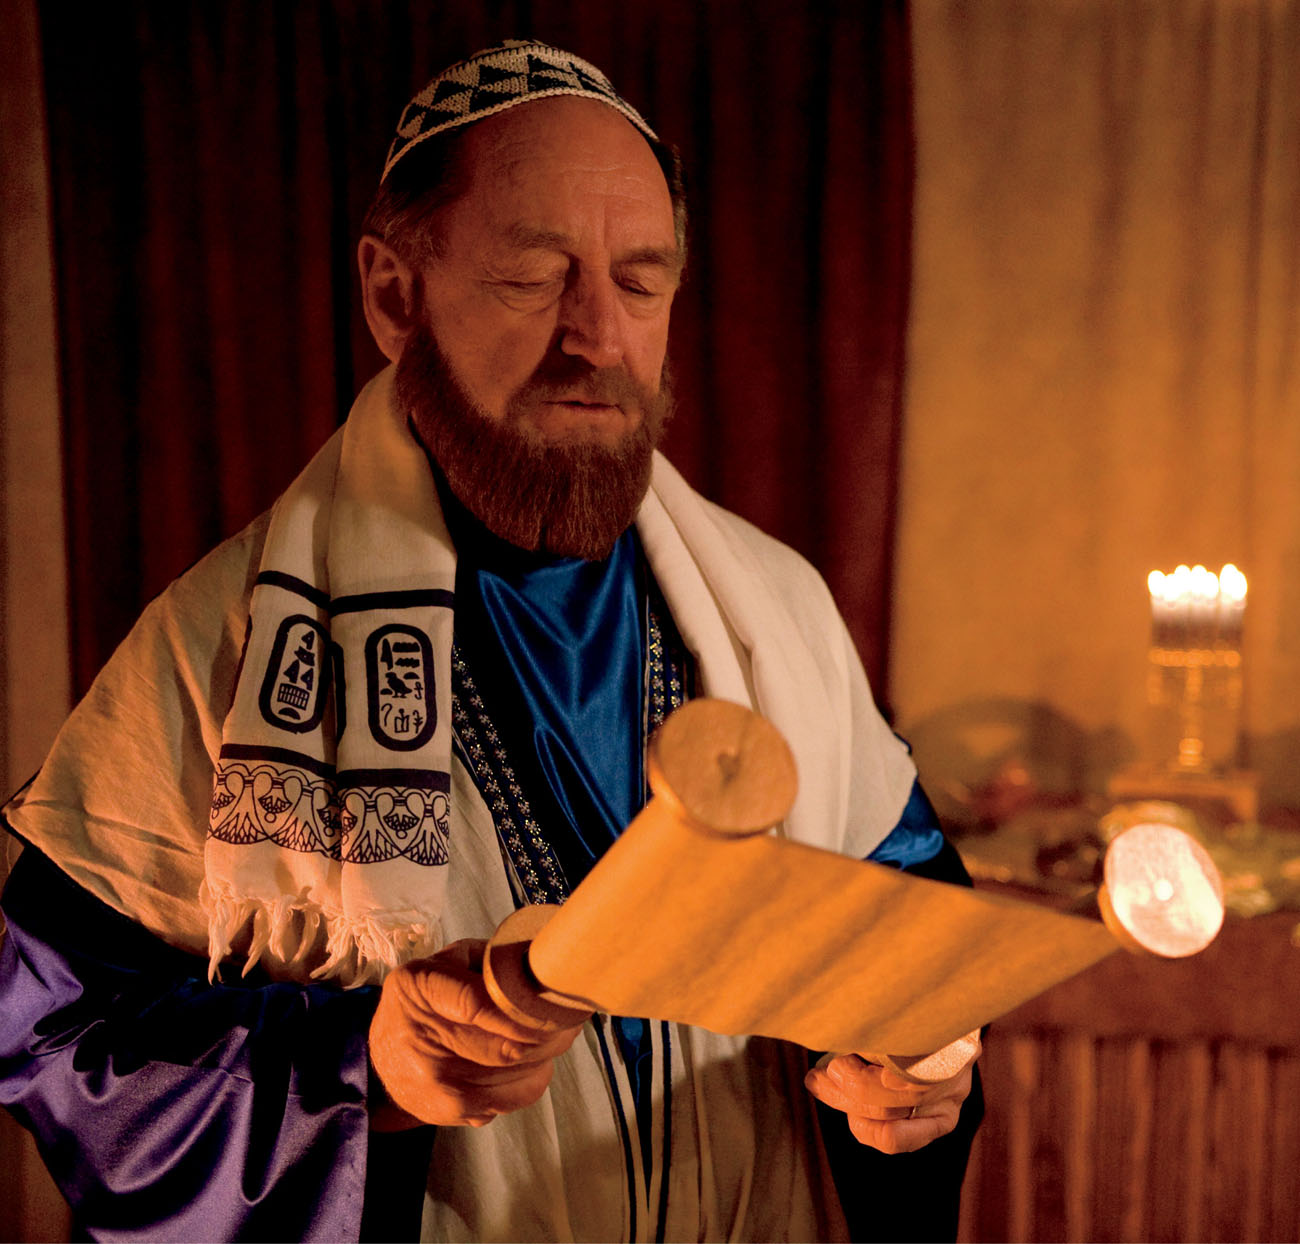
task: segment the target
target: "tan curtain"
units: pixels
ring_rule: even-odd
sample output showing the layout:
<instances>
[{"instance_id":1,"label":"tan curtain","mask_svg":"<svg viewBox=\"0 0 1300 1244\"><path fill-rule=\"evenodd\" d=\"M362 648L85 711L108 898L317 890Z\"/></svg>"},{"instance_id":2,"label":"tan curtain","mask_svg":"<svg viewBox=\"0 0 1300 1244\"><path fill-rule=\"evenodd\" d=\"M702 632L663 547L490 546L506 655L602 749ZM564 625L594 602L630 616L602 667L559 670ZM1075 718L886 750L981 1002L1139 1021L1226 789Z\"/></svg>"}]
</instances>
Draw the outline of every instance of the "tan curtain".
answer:
<instances>
[{"instance_id":1,"label":"tan curtain","mask_svg":"<svg viewBox=\"0 0 1300 1244\"><path fill-rule=\"evenodd\" d=\"M0 249L0 800L37 768L69 705L66 578L46 144L34 0L0 0ZM30 1139L6 1113L0 1112L0 1240L67 1240L70 1218ZM7 844L0 847L0 883L7 872Z\"/></svg>"},{"instance_id":2,"label":"tan curtain","mask_svg":"<svg viewBox=\"0 0 1300 1244\"><path fill-rule=\"evenodd\" d=\"M36 769L68 707L65 558L57 375L45 133L33 4L26 0L3 0L4 39L0 43L0 316L0 577L0 788L5 794Z\"/></svg>"},{"instance_id":3,"label":"tan curtain","mask_svg":"<svg viewBox=\"0 0 1300 1244\"><path fill-rule=\"evenodd\" d=\"M1049 781L1086 786L1141 750L1145 726L1146 572L1184 562L1237 563L1250 578L1245 664L1248 759L1263 772L1265 798L1300 807L1300 121L1300 4L1273 0L919 0L913 5L917 158L914 276L891 677L900 720L933 784L981 777L1010 751L1040 749Z\"/></svg>"}]
</instances>

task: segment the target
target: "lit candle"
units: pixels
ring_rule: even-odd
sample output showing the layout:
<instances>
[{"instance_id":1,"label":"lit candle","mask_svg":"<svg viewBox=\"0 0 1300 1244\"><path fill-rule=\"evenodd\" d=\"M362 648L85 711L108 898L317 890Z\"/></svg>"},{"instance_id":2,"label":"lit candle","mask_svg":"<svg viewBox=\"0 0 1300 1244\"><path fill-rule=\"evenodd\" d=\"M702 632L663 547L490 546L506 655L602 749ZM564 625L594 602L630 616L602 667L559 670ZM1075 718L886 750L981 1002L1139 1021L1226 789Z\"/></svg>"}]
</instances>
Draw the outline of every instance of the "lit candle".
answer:
<instances>
[{"instance_id":1,"label":"lit candle","mask_svg":"<svg viewBox=\"0 0 1300 1244\"><path fill-rule=\"evenodd\" d=\"M1221 646L1240 647L1247 587L1246 577L1230 562L1217 575L1202 565L1180 565L1171 573L1152 570L1147 579L1152 613L1152 644L1159 648L1187 650L1206 650Z\"/></svg>"},{"instance_id":2,"label":"lit candle","mask_svg":"<svg viewBox=\"0 0 1300 1244\"><path fill-rule=\"evenodd\" d=\"M1191 624L1190 647L1201 650L1212 648L1216 638L1219 588L1218 577L1199 564L1192 568L1190 587L1190 602Z\"/></svg>"},{"instance_id":3,"label":"lit candle","mask_svg":"<svg viewBox=\"0 0 1300 1244\"><path fill-rule=\"evenodd\" d=\"M1246 577L1233 563L1223 565L1219 578L1218 613L1219 632L1223 642L1230 647L1237 648L1241 645L1244 617L1244 611L1248 587Z\"/></svg>"},{"instance_id":4,"label":"lit candle","mask_svg":"<svg viewBox=\"0 0 1300 1244\"><path fill-rule=\"evenodd\" d=\"M1176 608L1173 596L1171 578L1158 570L1154 570L1147 576L1152 615L1152 644L1158 648L1169 648L1176 645Z\"/></svg>"},{"instance_id":5,"label":"lit candle","mask_svg":"<svg viewBox=\"0 0 1300 1244\"><path fill-rule=\"evenodd\" d=\"M1179 564L1171 577L1170 590L1175 612L1175 622L1178 647L1184 649L1190 648L1191 620L1191 605L1193 574L1191 568L1184 564Z\"/></svg>"}]
</instances>

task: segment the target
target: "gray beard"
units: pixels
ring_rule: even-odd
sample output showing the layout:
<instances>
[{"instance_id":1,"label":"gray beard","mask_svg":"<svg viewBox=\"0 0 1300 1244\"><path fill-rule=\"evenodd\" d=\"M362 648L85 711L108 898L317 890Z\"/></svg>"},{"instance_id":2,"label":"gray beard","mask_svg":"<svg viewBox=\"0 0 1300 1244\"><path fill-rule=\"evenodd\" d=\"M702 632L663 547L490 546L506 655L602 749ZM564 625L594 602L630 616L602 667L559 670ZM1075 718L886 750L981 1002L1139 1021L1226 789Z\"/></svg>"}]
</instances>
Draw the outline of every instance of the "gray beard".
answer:
<instances>
[{"instance_id":1,"label":"gray beard","mask_svg":"<svg viewBox=\"0 0 1300 1244\"><path fill-rule=\"evenodd\" d=\"M598 561L608 556L620 535L632 524L649 484L653 453L673 410L667 368L658 393L648 391L620 369L596 369L582 359L553 350L509 402L504 420L493 420L467 394L451 370L427 325L421 324L406 342L396 370L396 394L402 409L408 413L416 433L460 504L495 536L522 550ZM589 443L544 443L526 435L520 424L530 405L576 388L591 400L619 405L626 411L640 410L641 418L615 447Z\"/></svg>"}]
</instances>

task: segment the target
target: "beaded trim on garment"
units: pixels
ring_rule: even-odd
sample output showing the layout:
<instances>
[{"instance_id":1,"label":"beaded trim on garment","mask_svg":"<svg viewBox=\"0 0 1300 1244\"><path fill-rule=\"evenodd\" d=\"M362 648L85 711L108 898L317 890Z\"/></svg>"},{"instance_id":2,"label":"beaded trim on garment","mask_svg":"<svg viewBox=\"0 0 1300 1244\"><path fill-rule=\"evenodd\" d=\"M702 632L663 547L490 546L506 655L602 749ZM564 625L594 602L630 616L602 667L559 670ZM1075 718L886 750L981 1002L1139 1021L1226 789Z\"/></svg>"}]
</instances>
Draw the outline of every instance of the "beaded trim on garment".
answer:
<instances>
[{"instance_id":1,"label":"beaded trim on garment","mask_svg":"<svg viewBox=\"0 0 1300 1244\"><path fill-rule=\"evenodd\" d=\"M492 814L502 854L518 904L561 903L572 890L553 849L539 825L459 647L452 642L453 742ZM644 620L646 657L643 695L642 748L664 719L693 694L694 663L654 585L647 595Z\"/></svg>"}]
</instances>

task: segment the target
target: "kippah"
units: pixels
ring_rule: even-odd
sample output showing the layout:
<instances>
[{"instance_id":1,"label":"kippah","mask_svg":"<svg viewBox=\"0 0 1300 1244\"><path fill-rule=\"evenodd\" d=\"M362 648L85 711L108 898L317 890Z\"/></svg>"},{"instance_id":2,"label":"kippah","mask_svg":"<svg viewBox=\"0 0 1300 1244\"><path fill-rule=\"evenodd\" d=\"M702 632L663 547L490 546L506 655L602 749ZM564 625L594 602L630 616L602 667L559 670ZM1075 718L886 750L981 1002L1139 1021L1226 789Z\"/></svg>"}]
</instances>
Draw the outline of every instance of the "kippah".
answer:
<instances>
[{"instance_id":1,"label":"kippah","mask_svg":"<svg viewBox=\"0 0 1300 1244\"><path fill-rule=\"evenodd\" d=\"M381 176L381 185L396 164L423 140L441 132L478 121L487 116L539 98L568 94L596 99L616 109L653 141L658 137L637 111L619 96L603 73L577 56L539 42L511 40L480 51L443 71L423 88L404 109Z\"/></svg>"}]
</instances>

